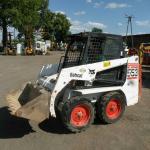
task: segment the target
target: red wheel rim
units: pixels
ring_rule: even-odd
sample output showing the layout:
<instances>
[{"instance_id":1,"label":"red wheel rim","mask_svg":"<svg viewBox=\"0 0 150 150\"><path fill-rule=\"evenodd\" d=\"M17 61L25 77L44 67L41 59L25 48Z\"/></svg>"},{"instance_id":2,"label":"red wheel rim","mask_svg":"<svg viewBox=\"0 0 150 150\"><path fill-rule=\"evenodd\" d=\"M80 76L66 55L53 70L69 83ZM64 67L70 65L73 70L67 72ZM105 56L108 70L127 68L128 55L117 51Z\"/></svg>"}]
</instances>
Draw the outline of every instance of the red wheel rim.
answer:
<instances>
[{"instance_id":1,"label":"red wheel rim","mask_svg":"<svg viewBox=\"0 0 150 150\"><path fill-rule=\"evenodd\" d=\"M121 106L120 101L116 99L111 99L113 100L110 100L106 107L106 114L109 119L115 119L119 117L121 112Z\"/></svg>"},{"instance_id":2,"label":"red wheel rim","mask_svg":"<svg viewBox=\"0 0 150 150\"><path fill-rule=\"evenodd\" d=\"M74 108L73 109L71 113L71 123L74 127L75 126L79 127L87 125L90 119L90 108L86 105L78 105Z\"/></svg>"}]
</instances>

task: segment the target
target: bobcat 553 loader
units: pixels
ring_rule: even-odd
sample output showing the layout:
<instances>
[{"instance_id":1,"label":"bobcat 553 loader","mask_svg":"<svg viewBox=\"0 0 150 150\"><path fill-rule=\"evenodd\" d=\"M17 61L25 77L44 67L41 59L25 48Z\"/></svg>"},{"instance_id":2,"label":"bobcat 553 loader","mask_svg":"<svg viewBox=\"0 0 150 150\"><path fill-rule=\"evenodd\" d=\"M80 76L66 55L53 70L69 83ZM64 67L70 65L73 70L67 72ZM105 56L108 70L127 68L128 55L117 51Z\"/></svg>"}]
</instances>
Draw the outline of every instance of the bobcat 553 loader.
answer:
<instances>
[{"instance_id":1,"label":"bobcat 553 loader","mask_svg":"<svg viewBox=\"0 0 150 150\"><path fill-rule=\"evenodd\" d=\"M141 81L138 56L124 57L123 39L122 36L100 33L83 33L70 36L69 43L65 56L61 57L59 64L48 64L42 67L35 85L29 82L19 90L10 92L7 96L7 99L12 116L13 115L41 122L49 117L59 117L68 129L73 132L79 132L86 129L89 125L93 123L95 116L98 116L100 120L106 123L113 123L120 119L124 113L125 107L138 103L139 93L140 89L139 86Z\"/></svg>"}]
</instances>

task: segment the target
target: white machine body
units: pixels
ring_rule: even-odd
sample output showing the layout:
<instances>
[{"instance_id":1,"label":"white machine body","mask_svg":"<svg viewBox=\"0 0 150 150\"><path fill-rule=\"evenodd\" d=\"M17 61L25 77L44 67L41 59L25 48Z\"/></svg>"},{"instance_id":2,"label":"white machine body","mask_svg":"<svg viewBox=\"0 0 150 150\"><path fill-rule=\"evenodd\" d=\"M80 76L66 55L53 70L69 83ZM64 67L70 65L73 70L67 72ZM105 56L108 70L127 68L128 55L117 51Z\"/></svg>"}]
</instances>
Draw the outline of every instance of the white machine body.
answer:
<instances>
[{"instance_id":1,"label":"white machine body","mask_svg":"<svg viewBox=\"0 0 150 150\"><path fill-rule=\"evenodd\" d=\"M66 68L62 68L60 72L58 73L57 74L58 68L58 64L52 65L52 64L44 66L43 67L40 73L38 78L37 83L52 93L49 101L49 105L50 115L54 117L56 117L55 107L55 103L57 95L73 80L87 81L84 83L92 87L88 88L76 89L75 91L82 93L82 95L91 94L101 93L111 91L121 91L124 95L126 99L126 105L129 106L138 103L139 93L139 63L138 56L132 56L130 57L117 59L89 64L77 66ZM123 65L127 65L127 70L126 79L123 85L121 86L98 87L93 87L90 85L95 79L97 73L117 67L121 66Z\"/></svg>"}]
</instances>

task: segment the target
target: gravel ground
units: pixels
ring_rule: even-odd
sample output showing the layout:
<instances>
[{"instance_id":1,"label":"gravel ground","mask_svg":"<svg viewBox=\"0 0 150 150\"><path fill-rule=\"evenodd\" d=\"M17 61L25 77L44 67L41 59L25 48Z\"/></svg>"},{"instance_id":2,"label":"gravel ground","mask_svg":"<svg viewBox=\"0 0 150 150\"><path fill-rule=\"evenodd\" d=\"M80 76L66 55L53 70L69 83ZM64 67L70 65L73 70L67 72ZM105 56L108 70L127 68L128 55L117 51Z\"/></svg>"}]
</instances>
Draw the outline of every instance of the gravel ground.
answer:
<instances>
[{"instance_id":1,"label":"gravel ground","mask_svg":"<svg viewBox=\"0 0 150 150\"><path fill-rule=\"evenodd\" d=\"M43 64L51 63L55 63L59 62L60 57L64 53L52 52L50 56L0 56L0 149L7 150L42 150L40 149L47 150L78 150L76 149L85 150L128 150L150 150L150 71L144 72L143 87L143 94L142 98L137 105L126 108L126 111L124 115L121 120L114 124L108 125L104 125L99 123L95 123L89 128L84 132L76 134L69 133L61 125L58 120L53 119L47 120L40 124L39 125L34 122L14 117L10 115L7 109L5 99L5 95L12 89L20 87L23 83L30 80L35 81L39 71Z\"/></svg>"}]
</instances>

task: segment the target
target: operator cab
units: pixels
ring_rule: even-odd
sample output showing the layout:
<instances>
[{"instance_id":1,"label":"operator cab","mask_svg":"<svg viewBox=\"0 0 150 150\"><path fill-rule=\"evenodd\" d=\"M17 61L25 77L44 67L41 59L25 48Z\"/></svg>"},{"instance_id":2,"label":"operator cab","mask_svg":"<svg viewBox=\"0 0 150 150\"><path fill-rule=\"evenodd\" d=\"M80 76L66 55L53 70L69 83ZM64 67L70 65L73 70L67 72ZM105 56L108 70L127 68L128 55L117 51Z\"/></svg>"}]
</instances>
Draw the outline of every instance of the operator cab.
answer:
<instances>
[{"instance_id":1,"label":"operator cab","mask_svg":"<svg viewBox=\"0 0 150 150\"><path fill-rule=\"evenodd\" d=\"M122 58L124 53L123 42L123 37L119 35L115 35L102 33L82 33L78 34L74 34L69 37L69 42L67 50L65 54L64 59L62 64L62 68L66 68L71 67L88 64L105 61L109 61L109 60ZM111 84L116 85L121 85L123 84L125 80L125 76L124 75L126 70L126 66L120 66L115 68L104 71L96 74L96 80L93 84L97 85L97 83L102 85L103 83L109 85L108 82ZM59 69L61 70L61 66Z\"/></svg>"},{"instance_id":2,"label":"operator cab","mask_svg":"<svg viewBox=\"0 0 150 150\"><path fill-rule=\"evenodd\" d=\"M74 34L69 37L69 44L67 49L62 67L64 68L81 65L93 63L98 62L115 59L120 58L123 53L123 40L122 36L116 35L107 34L103 33L82 33L78 34Z\"/></svg>"}]
</instances>

